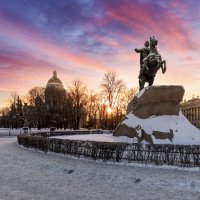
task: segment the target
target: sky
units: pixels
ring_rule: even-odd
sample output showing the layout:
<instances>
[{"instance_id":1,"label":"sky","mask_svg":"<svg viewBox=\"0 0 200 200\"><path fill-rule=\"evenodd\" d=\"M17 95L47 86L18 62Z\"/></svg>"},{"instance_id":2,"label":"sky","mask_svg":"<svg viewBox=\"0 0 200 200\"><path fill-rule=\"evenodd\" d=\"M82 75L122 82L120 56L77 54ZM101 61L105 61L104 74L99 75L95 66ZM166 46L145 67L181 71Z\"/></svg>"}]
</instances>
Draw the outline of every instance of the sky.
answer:
<instances>
[{"instance_id":1,"label":"sky","mask_svg":"<svg viewBox=\"0 0 200 200\"><path fill-rule=\"evenodd\" d=\"M117 73L119 79L123 80L129 88L138 86L139 62L139 54L134 52L134 48L142 48L144 43L151 36L155 36L158 40L158 44L157 48L162 57L167 63L167 72L164 74L159 70L155 79L154 85L183 85L185 89L185 94L184 98L189 99L200 94L200 0L150 0L56 0L0 0L0 107L5 105L12 91L16 91L21 95L27 94L28 90L36 86L41 86L45 87L48 79L52 77L52 73L55 68L66 89L73 79L79 78L91 89L97 90L106 72L113 71Z\"/></svg>"}]
</instances>

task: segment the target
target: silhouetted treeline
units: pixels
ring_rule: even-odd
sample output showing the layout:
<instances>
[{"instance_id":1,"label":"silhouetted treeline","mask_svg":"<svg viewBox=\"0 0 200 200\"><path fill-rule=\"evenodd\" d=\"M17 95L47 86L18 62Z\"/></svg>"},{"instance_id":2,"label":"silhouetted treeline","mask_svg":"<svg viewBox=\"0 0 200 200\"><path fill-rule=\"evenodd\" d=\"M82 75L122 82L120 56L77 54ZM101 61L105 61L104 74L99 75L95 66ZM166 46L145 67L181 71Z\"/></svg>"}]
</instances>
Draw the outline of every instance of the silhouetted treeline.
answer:
<instances>
[{"instance_id":1,"label":"silhouetted treeline","mask_svg":"<svg viewBox=\"0 0 200 200\"><path fill-rule=\"evenodd\" d=\"M128 102L132 99L136 91L135 89L127 89L123 81L118 79L114 72L107 72L105 75L99 88L99 92L89 91L82 81L77 79L70 84L66 90L61 90L54 88L35 87L29 90L28 95L23 99L15 92L11 94L10 102L10 106L2 109L1 108L0 127L11 128L22 128L20 127L38 128L38 129L51 127L62 128L78 129L82 127L90 129L94 128L109 129L114 129L125 114Z\"/></svg>"}]
</instances>

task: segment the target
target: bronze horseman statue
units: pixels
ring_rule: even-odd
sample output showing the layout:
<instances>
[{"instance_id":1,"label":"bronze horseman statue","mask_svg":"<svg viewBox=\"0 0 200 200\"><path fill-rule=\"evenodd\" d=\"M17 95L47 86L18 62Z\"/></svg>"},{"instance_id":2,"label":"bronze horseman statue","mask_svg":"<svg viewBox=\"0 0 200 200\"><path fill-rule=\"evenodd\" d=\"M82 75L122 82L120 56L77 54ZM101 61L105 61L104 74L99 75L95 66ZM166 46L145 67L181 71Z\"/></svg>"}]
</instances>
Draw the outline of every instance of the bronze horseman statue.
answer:
<instances>
[{"instance_id":1,"label":"bronze horseman statue","mask_svg":"<svg viewBox=\"0 0 200 200\"><path fill-rule=\"evenodd\" d=\"M144 43L144 47L140 49L135 49L135 52L140 53L140 73L138 77L139 79L139 90L141 90L144 88L145 82L149 82L149 86L153 85L155 75L160 68L162 69L162 73L165 73L166 71L166 61L164 60L162 60L161 56L158 52L156 47L158 43L158 40L153 36L154 37L150 37L150 41L151 42L147 41ZM150 44L150 49L149 47Z\"/></svg>"}]
</instances>

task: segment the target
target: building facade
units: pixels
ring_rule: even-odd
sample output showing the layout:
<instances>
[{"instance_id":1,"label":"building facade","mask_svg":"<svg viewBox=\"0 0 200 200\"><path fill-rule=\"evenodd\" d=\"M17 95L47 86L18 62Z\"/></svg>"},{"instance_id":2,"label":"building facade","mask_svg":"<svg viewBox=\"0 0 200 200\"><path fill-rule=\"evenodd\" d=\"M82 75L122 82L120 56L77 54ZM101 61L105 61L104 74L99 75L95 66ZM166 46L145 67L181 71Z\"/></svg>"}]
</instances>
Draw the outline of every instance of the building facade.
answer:
<instances>
[{"instance_id":1,"label":"building facade","mask_svg":"<svg viewBox=\"0 0 200 200\"><path fill-rule=\"evenodd\" d=\"M199 97L195 98L194 98L187 101L185 101L182 103L181 104L181 109L183 113L187 118L190 122L198 128L200 128L200 101Z\"/></svg>"}]
</instances>

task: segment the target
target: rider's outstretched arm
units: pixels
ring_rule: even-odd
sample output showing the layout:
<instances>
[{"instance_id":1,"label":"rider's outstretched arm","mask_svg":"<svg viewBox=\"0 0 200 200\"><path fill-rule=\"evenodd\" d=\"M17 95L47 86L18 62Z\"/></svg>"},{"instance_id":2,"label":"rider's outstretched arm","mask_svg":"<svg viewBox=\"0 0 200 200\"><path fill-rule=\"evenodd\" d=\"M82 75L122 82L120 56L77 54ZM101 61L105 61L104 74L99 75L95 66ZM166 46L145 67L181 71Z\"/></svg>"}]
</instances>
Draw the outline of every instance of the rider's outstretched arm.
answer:
<instances>
[{"instance_id":1,"label":"rider's outstretched arm","mask_svg":"<svg viewBox=\"0 0 200 200\"><path fill-rule=\"evenodd\" d=\"M134 49L136 53L140 53L141 51L141 49Z\"/></svg>"}]
</instances>

